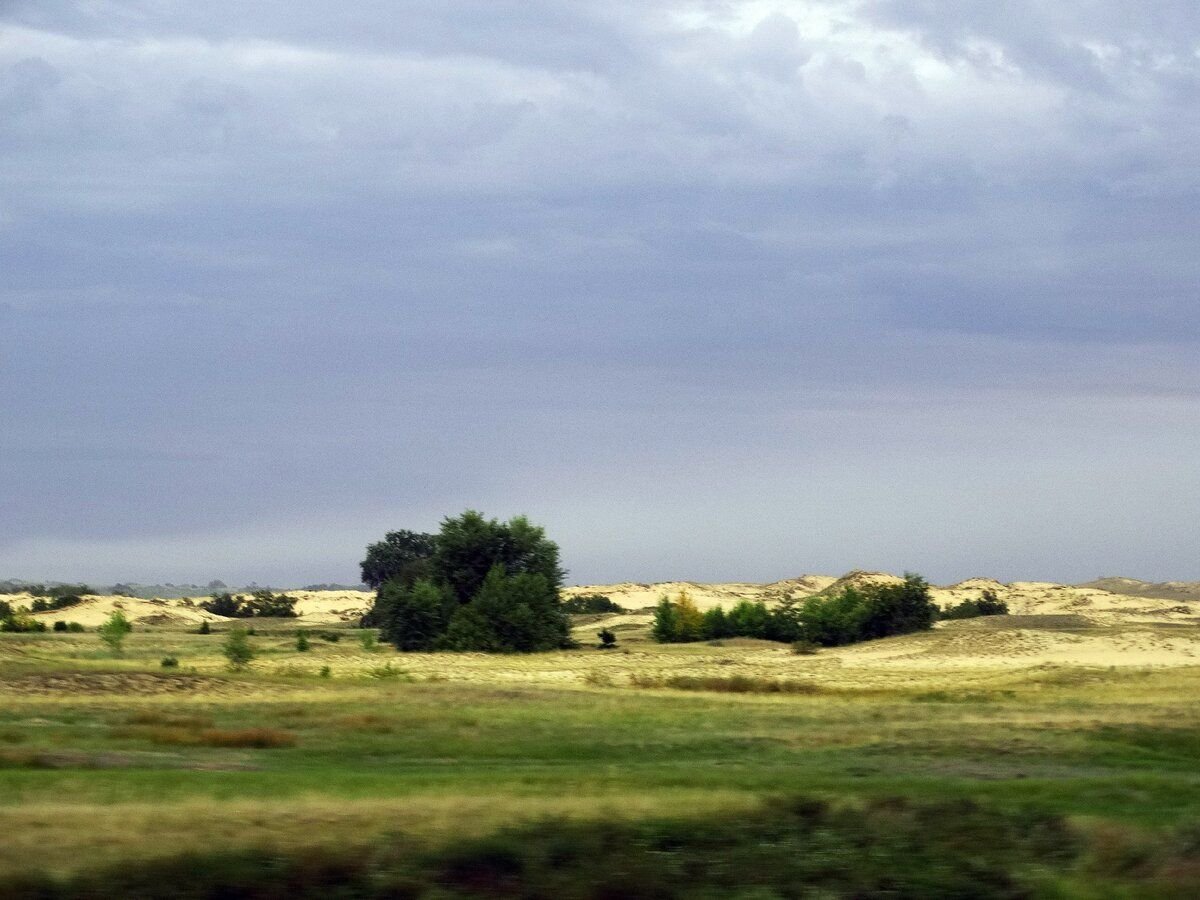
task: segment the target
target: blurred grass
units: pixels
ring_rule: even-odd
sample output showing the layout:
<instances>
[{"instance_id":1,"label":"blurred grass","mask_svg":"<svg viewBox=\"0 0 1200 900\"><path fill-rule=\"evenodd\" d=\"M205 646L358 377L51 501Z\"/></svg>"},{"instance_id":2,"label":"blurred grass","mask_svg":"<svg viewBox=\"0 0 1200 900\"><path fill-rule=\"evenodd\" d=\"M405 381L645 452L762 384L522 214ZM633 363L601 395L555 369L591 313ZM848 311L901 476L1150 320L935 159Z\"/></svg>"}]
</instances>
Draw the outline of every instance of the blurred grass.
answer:
<instances>
[{"instance_id":1,"label":"blurred grass","mask_svg":"<svg viewBox=\"0 0 1200 900\"><path fill-rule=\"evenodd\" d=\"M1160 829L1184 824L1200 808L1198 668L1089 670L1001 669L972 673L882 670L874 680L841 684L834 668L816 669L808 658L765 645L663 647L635 643L631 653L580 651L523 658L366 652L352 633L338 643L314 640L306 653L295 651L294 626L267 625L253 639L261 654L250 673L227 673L219 652L221 638L161 630L132 634L124 659L106 658L94 634L0 635L0 834L0 875L32 871L67 872L191 849L223 852L249 848L366 847L397 833L434 841L457 833L477 835L551 815L574 820L731 816L754 808L767 796L804 794L842 803L897 796L923 801L972 800L1012 812L1034 805L1092 829ZM822 689L814 694L725 693L730 678L818 680ZM167 652L180 658L180 669L164 672L157 663ZM371 672L389 665L407 678L371 678ZM316 676L328 664L333 678Z\"/></svg>"}]
</instances>

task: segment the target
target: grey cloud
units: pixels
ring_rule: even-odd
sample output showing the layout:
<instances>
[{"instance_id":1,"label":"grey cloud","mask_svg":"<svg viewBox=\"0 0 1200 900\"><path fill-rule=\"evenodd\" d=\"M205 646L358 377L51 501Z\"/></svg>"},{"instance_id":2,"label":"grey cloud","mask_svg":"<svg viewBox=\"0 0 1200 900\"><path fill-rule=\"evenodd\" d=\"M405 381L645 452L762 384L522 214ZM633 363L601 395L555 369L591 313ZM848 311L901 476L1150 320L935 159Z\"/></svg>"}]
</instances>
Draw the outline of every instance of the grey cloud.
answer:
<instances>
[{"instance_id":1,"label":"grey cloud","mask_svg":"<svg viewBox=\"0 0 1200 900\"><path fill-rule=\"evenodd\" d=\"M1145 574L1181 578L1178 541L1162 551L1143 531L1183 528L1183 511L1164 484L1189 482L1200 398L1197 233L1197 15L1190 4L1151 4L1142 18L1115 2L1054 7L920 4L706 4L94 4L14 2L0 19L0 302L2 406L0 574L82 577L128 564L172 581L200 568L183 549L191 541L219 577L348 579L360 544L384 527L429 526L465 505L543 516L562 539L576 577L780 577L802 568L923 567L933 575L1090 576L1101 560L1126 560ZM1135 445L1112 422L1119 419L1155 440ZM1123 503L1139 515L1125 530L1111 518ZM70 572L27 571L73 555ZM257 571L244 540L270 548ZM1061 563L1046 548L1072 529Z\"/></svg>"}]
</instances>

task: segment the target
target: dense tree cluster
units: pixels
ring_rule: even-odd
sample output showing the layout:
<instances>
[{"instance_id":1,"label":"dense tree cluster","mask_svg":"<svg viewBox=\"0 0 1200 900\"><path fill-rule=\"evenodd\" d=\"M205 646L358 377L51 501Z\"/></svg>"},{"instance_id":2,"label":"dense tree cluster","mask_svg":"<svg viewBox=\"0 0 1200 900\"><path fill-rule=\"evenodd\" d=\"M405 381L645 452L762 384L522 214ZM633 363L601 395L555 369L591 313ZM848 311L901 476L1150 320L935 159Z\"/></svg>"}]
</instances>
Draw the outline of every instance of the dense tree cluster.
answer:
<instances>
[{"instance_id":1,"label":"dense tree cluster","mask_svg":"<svg viewBox=\"0 0 1200 900\"><path fill-rule=\"evenodd\" d=\"M815 596L803 601L787 598L770 610L763 602L740 601L728 611L718 606L702 614L685 590L676 599L662 598L656 607L652 635L659 643L686 642L734 637L748 637L788 642L805 642L822 646L835 646L929 629L937 617L937 609L930 597L928 584L920 576L908 574L900 584L847 587L839 593L827 596Z\"/></svg>"},{"instance_id":2,"label":"dense tree cluster","mask_svg":"<svg viewBox=\"0 0 1200 900\"><path fill-rule=\"evenodd\" d=\"M401 650L445 650L499 652L531 652L571 646L569 621L559 596L563 575L557 545L546 538L544 530L520 516L503 523L469 510L458 517L446 517L437 535L401 531L389 533L382 542L371 545L362 564L363 581L377 587L377 600L366 621L381 628L381 637Z\"/></svg>"},{"instance_id":3,"label":"dense tree cluster","mask_svg":"<svg viewBox=\"0 0 1200 900\"><path fill-rule=\"evenodd\" d=\"M267 588L253 592L250 596L236 595L227 592L214 594L210 600L200 603L200 608L213 614L231 618L259 618L264 617L291 618L297 615L294 609L296 600L283 594L276 594Z\"/></svg>"}]
</instances>

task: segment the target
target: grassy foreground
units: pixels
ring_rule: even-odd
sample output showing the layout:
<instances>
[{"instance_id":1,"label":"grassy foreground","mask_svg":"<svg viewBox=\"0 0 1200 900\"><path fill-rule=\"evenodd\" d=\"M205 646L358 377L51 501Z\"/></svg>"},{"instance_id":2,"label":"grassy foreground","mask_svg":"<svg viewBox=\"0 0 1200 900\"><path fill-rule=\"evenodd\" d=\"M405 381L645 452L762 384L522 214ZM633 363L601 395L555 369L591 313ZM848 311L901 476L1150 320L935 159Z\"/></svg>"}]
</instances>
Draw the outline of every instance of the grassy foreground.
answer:
<instances>
[{"instance_id":1,"label":"grassy foreground","mask_svg":"<svg viewBox=\"0 0 1200 900\"><path fill-rule=\"evenodd\" d=\"M808 679L805 659L752 642L662 648L625 636L629 653L583 650L528 658L400 654L363 648L352 630L298 653L290 625L259 627L257 663L248 673L224 671L220 636L139 630L121 660L107 658L94 634L0 635L0 896L188 895L225 896L231 884L254 896L336 896L335 883L349 896L729 896L738 884L759 891L745 896L798 896L815 887L833 896L1195 896L1200 890L1200 669L997 669L993 675L889 677L870 686L842 687L835 678ZM749 663L774 653L768 678ZM159 667L167 654L178 657L179 669Z\"/></svg>"}]
</instances>

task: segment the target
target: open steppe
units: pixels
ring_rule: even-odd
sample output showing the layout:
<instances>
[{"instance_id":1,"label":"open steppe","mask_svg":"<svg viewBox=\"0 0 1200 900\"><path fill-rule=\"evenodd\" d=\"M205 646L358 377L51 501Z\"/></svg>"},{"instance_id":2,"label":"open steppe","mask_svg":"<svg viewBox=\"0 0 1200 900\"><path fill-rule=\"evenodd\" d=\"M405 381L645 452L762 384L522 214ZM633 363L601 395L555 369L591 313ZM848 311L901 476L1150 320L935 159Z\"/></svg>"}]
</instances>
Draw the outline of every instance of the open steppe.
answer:
<instances>
[{"instance_id":1,"label":"open steppe","mask_svg":"<svg viewBox=\"0 0 1200 900\"><path fill-rule=\"evenodd\" d=\"M248 672L229 672L219 648L230 623L181 602L99 597L39 618L73 620L92 628L119 604L136 624L122 658L112 658L93 632L0 635L0 886L24 875L63 876L180 857L238 851L370 853L381 845L408 841L435 846L550 816L585 822L674 820L699 823L759 812L770 798L802 795L857 808L874 803L972 801L1000 811L1036 809L1063 817L1082 848L1061 866L1040 862L1017 875L1040 896L1193 896L1200 887L1200 846L1192 838L1200 804L1200 602L1114 594L1100 588L974 580L934 591L941 605L994 589L1013 615L942 623L930 632L805 654L754 639L660 647L648 640L649 607L661 593L686 587L701 605L814 593L850 581L890 577L856 572L841 581L812 577L768 585L618 585L569 589L609 594L628 612L575 619L579 650L530 655L402 654L364 642L355 622L369 598L350 592L302 596L297 620L254 620L257 658ZM617 651L592 649L602 623L619 634ZM310 650L296 650L296 630L310 634ZM161 668L164 656L177 657L178 668ZM208 618L213 634L195 633Z\"/></svg>"}]
</instances>

